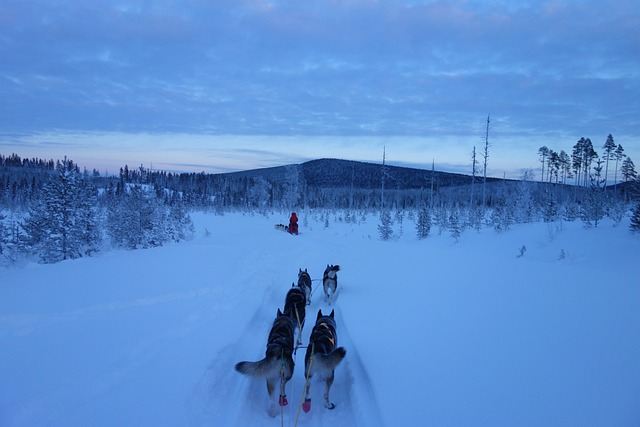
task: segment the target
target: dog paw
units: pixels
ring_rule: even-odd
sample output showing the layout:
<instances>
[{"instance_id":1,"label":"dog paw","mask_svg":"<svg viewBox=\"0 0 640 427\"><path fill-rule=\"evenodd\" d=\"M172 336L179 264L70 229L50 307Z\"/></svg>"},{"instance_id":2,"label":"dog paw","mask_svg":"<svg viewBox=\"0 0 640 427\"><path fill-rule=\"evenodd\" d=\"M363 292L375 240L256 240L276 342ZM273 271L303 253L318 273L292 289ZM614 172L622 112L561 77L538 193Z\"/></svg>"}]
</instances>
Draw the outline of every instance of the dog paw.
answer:
<instances>
[{"instance_id":1,"label":"dog paw","mask_svg":"<svg viewBox=\"0 0 640 427\"><path fill-rule=\"evenodd\" d=\"M302 405L302 408L305 413L306 413L310 412L311 408L311 399L305 399L305 400Z\"/></svg>"},{"instance_id":2,"label":"dog paw","mask_svg":"<svg viewBox=\"0 0 640 427\"><path fill-rule=\"evenodd\" d=\"M279 398L279 402L280 406L286 406L288 405L288 401L286 395L281 395Z\"/></svg>"},{"instance_id":3,"label":"dog paw","mask_svg":"<svg viewBox=\"0 0 640 427\"><path fill-rule=\"evenodd\" d=\"M335 404L334 404L330 402L325 402L324 407L330 410L336 409L335 408Z\"/></svg>"}]
</instances>

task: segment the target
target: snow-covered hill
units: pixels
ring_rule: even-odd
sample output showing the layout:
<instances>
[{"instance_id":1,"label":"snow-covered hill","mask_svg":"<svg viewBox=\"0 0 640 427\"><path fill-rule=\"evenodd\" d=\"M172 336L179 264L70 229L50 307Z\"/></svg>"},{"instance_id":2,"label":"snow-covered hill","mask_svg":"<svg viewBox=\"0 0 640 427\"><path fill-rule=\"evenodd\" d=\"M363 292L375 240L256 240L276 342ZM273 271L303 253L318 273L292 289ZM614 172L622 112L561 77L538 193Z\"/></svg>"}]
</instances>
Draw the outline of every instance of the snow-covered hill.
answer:
<instances>
[{"instance_id":1,"label":"snow-covered hill","mask_svg":"<svg viewBox=\"0 0 640 427\"><path fill-rule=\"evenodd\" d=\"M403 236L388 242L378 240L376 217L357 225L347 224L332 215L328 227L313 218L301 219L301 236L291 236L272 227L287 218L231 214L220 216L198 214L193 216L197 234L193 241L149 250L109 252L97 257L44 265L31 264L0 271L0 426L43 426L295 426L302 395L304 352L297 352L297 368L287 390L290 404L277 418L269 417L265 383L238 374L233 368L236 361L261 359L271 323L300 267L308 269L313 279L319 279L327 264L340 264L339 291L335 304L339 343L347 349L346 359L338 366L331 397L337 409L330 411L322 407L322 383L312 380L313 410L299 415L299 426L640 426L640 300L640 239L628 232L625 221L617 229L606 223L596 229L584 229L581 223L521 225L506 233L466 231L457 243L448 234L417 241L412 223L405 219ZM315 319L316 310L329 308L316 290L308 315ZM308 322L303 334L306 343L313 322Z\"/></svg>"}]
</instances>

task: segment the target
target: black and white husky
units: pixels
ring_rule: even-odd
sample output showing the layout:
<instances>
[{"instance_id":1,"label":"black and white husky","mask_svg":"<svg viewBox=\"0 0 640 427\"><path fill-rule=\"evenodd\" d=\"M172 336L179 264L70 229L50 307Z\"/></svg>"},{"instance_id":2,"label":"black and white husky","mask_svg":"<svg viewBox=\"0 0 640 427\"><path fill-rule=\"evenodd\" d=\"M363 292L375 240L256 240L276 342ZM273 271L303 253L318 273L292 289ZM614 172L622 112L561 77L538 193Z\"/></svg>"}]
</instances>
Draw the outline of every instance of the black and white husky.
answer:
<instances>
[{"instance_id":1,"label":"black and white husky","mask_svg":"<svg viewBox=\"0 0 640 427\"><path fill-rule=\"evenodd\" d=\"M327 265L323 275L323 288L325 296L326 301L331 305L331 298L335 295L337 288L338 282L337 273L340 269L340 265Z\"/></svg>"},{"instance_id":2,"label":"black and white husky","mask_svg":"<svg viewBox=\"0 0 640 427\"><path fill-rule=\"evenodd\" d=\"M307 302L307 306L311 304L312 287L312 281L310 276L305 267L305 270L299 269L298 278L298 286L304 290Z\"/></svg>"},{"instance_id":3,"label":"black and white husky","mask_svg":"<svg viewBox=\"0 0 640 427\"><path fill-rule=\"evenodd\" d=\"M301 333L304 325L306 310L306 291L292 283L292 286L287 293L285 299L284 312L288 314L293 320L295 325L295 329L298 333L298 337L296 341L296 345L301 344Z\"/></svg>"},{"instance_id":4,"label":"black and white husky","mask_svg":"<svg viewBox=\"0 0 640 427\"><path fill-rule=\"evenodd\" d=\"M310 388L310 384L309 380L314 373L318 373L325 379L324 406L329 409L334 409L335 405L330 400L329 395L330 389L334 381L334 370L346 355L346 350L342 347L337 347L337 343L336 324L334 318L334 310L328 315L323 315L320 308L317 317L316 322L311 334L305 357L305 378L307 378L305 389L305 400L303 403L303 410L308 413L311 409Z\"/></svg>"},{"instance_id":5,"label":"black and white husky","mask_svg":"<svg viewBox=\"0 0 640 427\"><path fill-rule=\"evenodd\" d=\"M291 379L294 369L294 362L292 356L294 348L294 322L291 316L287 313L283 314L278 308L277 316L274 321L271 329L269 335L264 359L256 362L251 362L245 361L237 363L235 366L236 371L249 376L259 378L266 378L268 394L271 400L272 408L272 412L275 413L274 390L279 381L280 388L279 405L284 406L288 404L285 389L286 383Z\"/></svg>"}]
</instances>

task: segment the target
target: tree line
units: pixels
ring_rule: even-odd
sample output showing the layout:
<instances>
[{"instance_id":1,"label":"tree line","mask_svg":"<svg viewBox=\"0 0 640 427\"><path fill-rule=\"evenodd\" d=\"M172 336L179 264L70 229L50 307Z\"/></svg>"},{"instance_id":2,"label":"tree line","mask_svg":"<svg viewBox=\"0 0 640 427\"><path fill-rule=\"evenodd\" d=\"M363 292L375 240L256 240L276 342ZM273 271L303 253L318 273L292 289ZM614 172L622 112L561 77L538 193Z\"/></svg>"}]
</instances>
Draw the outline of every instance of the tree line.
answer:
<instances>
[{"instance_id":1,"label":"tree line","mask_svg":"<svg viewBox=\"0 0 640 427\"><path fill-rule=\"evenodd\" d=\"M413 222L416 236L422 240L434 232L449 232L456 240L464 230L492 227L497 231L508 230L513 224L537 221L572 221L580 218L586 226L597 226L605 216L618 222L627 215L631 217L631 230L640 230L639 181L632 161L609 136L601 158L588 138L580 138L570 157L542 146L539 151L542 174L539 180L534 179L534 171L525 171L520 180L483 180L483 197L475 197L473 177L444 177L430 171L367 167L359 171L353 164L327 161L312 164L318 170L309 176L299 164L282 167L271 175L252 171L235 174L176 173L124 166L117 176L101 177L98 171L81 170L72 160L21 159L18 155L0 156L0 263L9 263L27 255L46 263L87 256L112 248L134 249L158 246L191 238L194 232L189 213L194 210L207 210L219 213L234 210L252 211L264 213L295 210L344 212L344 221L361 221L369 213L381 211L379 233L385 241L406 232L405 220ZM329 185L321 178L334 174L339 169L340 180ZM370 186L377 172L380 186ZM605 185L611 173L615 185ZM322 167L334 168L323 173ZM322 221L329 222L327 214Z\"/></svg>"},{"instance_id":2,"label":"tree line","mask_svg":"<svg viewBox=\"0 0 640 427\"><path fill-rule=\"evenodd\" d=\"M193 225L186 209L178 197L160 197L145 186L128 184L124 186L110 184L100 187L99 174L81 173L79 168L73 161L66 159L54 163L46 162L23 162L19 165L15 156L11 156L9 167L4 162L2 169L3 187L1 200L11 202L0 207L0 262L9 263L21 257L34 257L45 264L87 256L109 248L135 249L159 246L171 241L176 242L190 238L193 234ZM30 173L32 185L23 187L14 184L25 180ZM43 165L46 172L46 180L39 175Z\"/></svg>"}]
</instances>

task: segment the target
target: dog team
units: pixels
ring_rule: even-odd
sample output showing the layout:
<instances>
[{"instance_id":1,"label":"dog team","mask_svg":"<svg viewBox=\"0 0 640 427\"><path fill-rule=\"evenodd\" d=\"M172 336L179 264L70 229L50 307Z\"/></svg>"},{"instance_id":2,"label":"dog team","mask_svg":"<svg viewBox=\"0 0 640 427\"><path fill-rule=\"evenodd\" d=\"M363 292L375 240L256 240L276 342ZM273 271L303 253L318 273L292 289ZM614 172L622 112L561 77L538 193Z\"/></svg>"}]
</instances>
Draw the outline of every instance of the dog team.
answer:
<instances>
[{"instance_id":1,"label":"dog team","mask_svg":"<svg viewBox=\"0 0 640 427\"><path fill-rule=\"evenodd\" d=\"M298 269L298 284L293 283L286 295L283 311L278 310L269 333L264 359L256 362L243 361L235 365L236 371L249 376L266 379L267 389L271 402L272 412L275 412L274 391L279 386L279 405L285 407L288 403L285 388L288 381L292 378L294 369L294 353L301 345L301 335L306 315L306 306L311 304L312 291L312 280L307 270ZM346 355L346 349L337 346L336 324L333 310L327 315L320 309L311 333L305 356L305 378L303 410L308 413L311 409L310 380L314 374L318 374L325 380L324 407L334 410L335 406L330 400L329 393L334 380L334 370ZM337 290L337 273L340 269L339 265L327 265L322 278L325 299L330 306Z\"/></svg>"}]
</instances>

